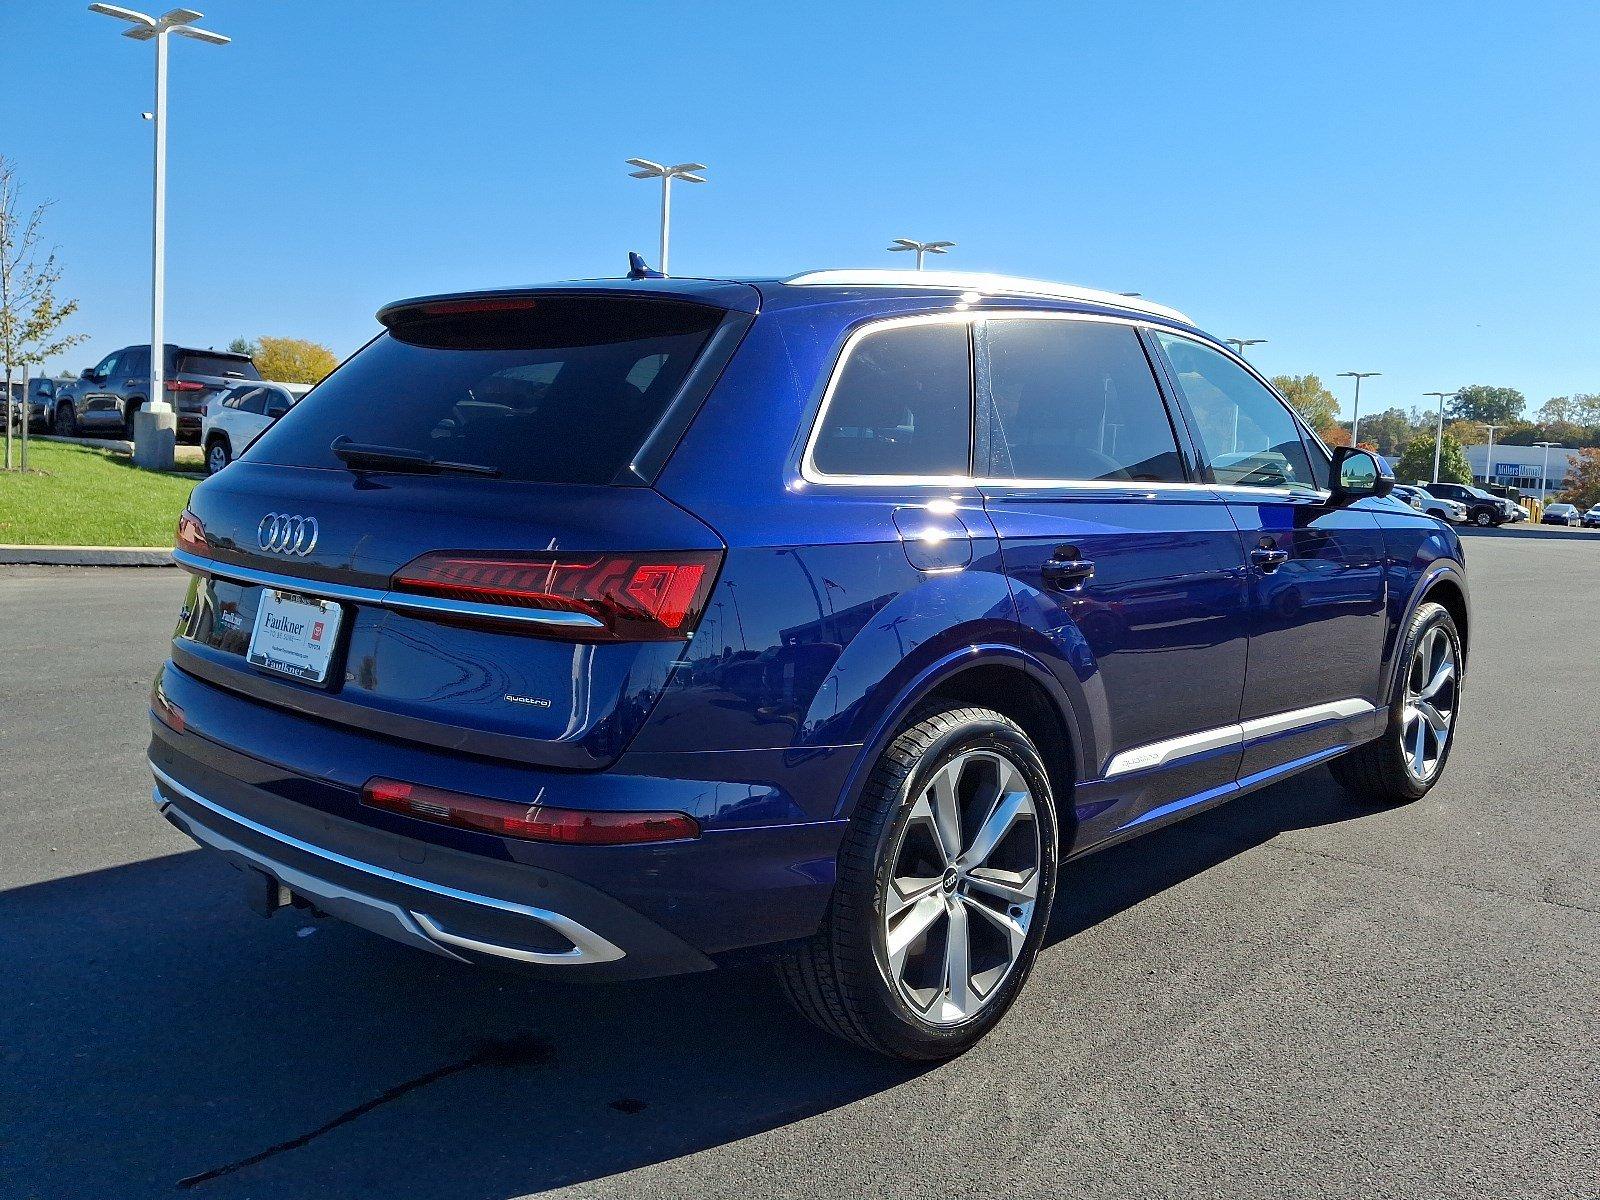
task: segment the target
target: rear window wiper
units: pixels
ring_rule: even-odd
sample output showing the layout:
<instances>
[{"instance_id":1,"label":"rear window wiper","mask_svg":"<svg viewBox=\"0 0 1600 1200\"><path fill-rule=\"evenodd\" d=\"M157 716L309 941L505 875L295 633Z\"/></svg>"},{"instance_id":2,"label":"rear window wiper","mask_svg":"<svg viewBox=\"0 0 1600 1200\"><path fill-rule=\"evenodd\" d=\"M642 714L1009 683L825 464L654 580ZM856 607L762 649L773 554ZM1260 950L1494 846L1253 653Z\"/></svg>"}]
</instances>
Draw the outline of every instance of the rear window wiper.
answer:
<instances>
[{"instance_id":1,"label":"rear window wiper","mask_svg":"<svg viewBox=\"0 0 1600 1200\"><path fill-rule=\"evenodd\" d=\"M353 470L370 470L404 472L423 474L465 474L494 477L502 474L498 468L482 464L441 460L412 449L355 442L346 435L340 435L331 445L331 451Z\"/></svg>"}]
</instances>

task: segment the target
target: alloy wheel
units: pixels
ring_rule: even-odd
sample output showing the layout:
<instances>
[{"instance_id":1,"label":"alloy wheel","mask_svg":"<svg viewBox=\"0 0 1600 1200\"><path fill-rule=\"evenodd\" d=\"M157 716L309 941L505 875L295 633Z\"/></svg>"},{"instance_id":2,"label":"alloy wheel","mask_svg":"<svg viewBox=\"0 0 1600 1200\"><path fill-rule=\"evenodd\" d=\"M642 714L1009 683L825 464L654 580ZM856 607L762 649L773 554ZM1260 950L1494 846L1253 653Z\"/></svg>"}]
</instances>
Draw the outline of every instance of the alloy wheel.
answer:
<instances>
[{"instance_id":1,"label":"alloy wheel","mask_svg":"<svg viewBox=\"0 0 1600 1200\"><path fill-rule=\"evenodd\" d=\"M1035 915L1042 857L1039 825L1033 792L1019 767L1003 755L990 750L970 750L945 763L922 788L894 848L881 929L888 975L904 1001L931 1025L954 1025L975 1016L996 994L1023 952Z\"/></svg>"},{"instance_id":2,"label":"alloy wheel","mask_svg":"<svg viewBox=\"0 0 1600 1200\"><path fill-rule=\"evenodd\" d=\"M220 442L213 442L208 452L208 465L210 473L214 474L222 470L229 462L227 451Z\"/></svg>"},{"instance_id":3,"label":"alloy wheel","mask_svg":"<svg viewBox=\"0 0 1600 1200\"><path fill-rule=\"evenodd\" d=\"M1402 716L1402 748L1409 773L1419 782L1428 782L1439 771L1452 729L1457 703L1459 673L1454 644L1444 630L1436 626L1424 633L1415 651L1407 674L1404 706Z\"/></svg>"}]
</instances>

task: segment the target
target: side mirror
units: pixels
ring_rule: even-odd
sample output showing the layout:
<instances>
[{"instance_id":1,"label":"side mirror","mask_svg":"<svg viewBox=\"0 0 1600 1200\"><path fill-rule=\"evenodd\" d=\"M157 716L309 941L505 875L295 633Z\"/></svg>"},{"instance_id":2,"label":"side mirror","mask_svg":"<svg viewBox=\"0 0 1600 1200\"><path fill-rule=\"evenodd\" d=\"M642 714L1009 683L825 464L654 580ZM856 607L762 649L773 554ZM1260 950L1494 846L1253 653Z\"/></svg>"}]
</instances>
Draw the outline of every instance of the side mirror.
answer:
<instances>
[{"instance_id":1,"label":"side mirror","mask_svg":"<svg viewBox=\"0 0 1600 1200\"><path fill-rule=\"evenodd\" d=\"M274 405L267 408L266 416L271 420L275 421L285 415L289 410L287 406L279 405Z\"/></svg>"},{"instance_id":2,"label":"side mirror","mask_svg":"<svg viewBox=\"0 0 1600 1200\"><path fill-rule=\"evenodd\" d=\"M80 380L93 382L95 378L94 368L91 367L82 369L79 375Z\"/></svg>"},{"instance_id":3,"label":"side mirror","mask_svg":"<svg viewBox=\"0 0 1600 1200\"><path fill-rule=\"evenodd\" d=\"M1335 448L1332 466L1332 497L1335 502L1347 502L1367 496L1383 497L1391 492L1395 482L1394 476L1376 455L1355 447L1345 446Z\"/></svg>"}]
</instances>

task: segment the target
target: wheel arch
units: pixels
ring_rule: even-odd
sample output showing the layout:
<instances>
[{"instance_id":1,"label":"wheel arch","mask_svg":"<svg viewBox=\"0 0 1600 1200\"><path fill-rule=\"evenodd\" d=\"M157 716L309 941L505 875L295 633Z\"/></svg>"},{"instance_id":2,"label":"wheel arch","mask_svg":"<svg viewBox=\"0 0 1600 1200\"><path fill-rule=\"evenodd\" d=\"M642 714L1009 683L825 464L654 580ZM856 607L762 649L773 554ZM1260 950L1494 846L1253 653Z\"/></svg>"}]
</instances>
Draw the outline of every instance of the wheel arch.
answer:
<instances>
[{"instance_id":1,"label":"wheel arch","mask_svg":"<svg viewBox=\"0 0 1600 1200\"><path fill-rule=\"evenodd\" d=\"M1083 777L1083 746L1069 698L1047 667L1012 645L975 646L930 665L886 707L864 745L841 794L837 816L850 816L875 762L912 713L929 700L989 708L1017 722L1035 744L1046 767L1056 801L1058 824L1063 846L1069 846L1076 831L1072 800L1077 781Z\"/></svg>"},{"instance_id":2,"label":"wheel arch","mask_svg":"<svg viewBox=\"0 0 1600 1200\"><path fill-rule=\"evenodd\" d=\"M1462 652L1460 671L1464 680L1470 655L1469 638L1471 616L1466 581L1458 565L1452 561L1436 564L1421 577L1415 587L1397 628L1395 653L1390 674L1388 695L1392 695L1400 674L1405 668L1403 656L1398 652L1400 636L1414 618L1419 607L1428 602L1438 603L1448 611L1456 625Z\"/></svg>"}]
</instances>

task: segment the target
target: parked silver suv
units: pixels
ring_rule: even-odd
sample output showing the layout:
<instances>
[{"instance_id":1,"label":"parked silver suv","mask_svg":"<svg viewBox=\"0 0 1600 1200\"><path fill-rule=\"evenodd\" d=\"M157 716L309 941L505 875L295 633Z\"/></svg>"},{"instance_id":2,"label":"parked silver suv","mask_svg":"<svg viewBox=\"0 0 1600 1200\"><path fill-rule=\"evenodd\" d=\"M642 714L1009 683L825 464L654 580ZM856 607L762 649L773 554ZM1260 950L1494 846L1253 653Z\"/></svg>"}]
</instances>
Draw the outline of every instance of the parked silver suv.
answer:
<instances>
[{"instance_id":1,"label":"parked silver suv","mask_svg":"<svg viewBox=\"0 0 1600 1200\"><path fill-rule=\"evenodd\" d=\"M90 431L120 432L127 437L133 436L133 415L148 402L150 383L150 357L148 345L135 345L114 352L58 391L53 424L56 433L67 437ZM208 400L241 380L258 380L260 376L249 356L232 352L186 348L167 343L163 386L168 400L177 412L179 440L199 442L203 410Z\"/></svg>"}]
</instances>

